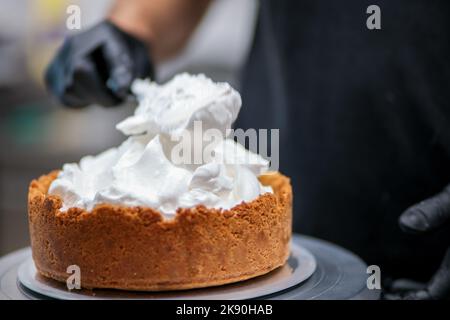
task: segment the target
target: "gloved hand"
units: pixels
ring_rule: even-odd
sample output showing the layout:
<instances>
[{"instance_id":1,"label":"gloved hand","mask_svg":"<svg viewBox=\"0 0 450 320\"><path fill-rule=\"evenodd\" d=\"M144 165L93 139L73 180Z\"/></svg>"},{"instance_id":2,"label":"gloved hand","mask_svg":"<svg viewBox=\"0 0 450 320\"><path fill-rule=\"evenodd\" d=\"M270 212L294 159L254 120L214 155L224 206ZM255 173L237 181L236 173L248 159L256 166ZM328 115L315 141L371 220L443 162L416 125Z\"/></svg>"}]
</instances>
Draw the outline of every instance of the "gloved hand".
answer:
<instances>
[{"instance_id":1,"label":"gloved hand","mask_svg":"<svg viewBox=\"0 0 450 320\"><path fill-rule=\"evenodd\" d=\"M407 209L400 217L399 224L403 231L416 234L432 232L450 222L450 185L437 195ZM428 283L423 285L412 281L404 280L399 280L395 281L388 287L384 296L385 299L407 299L418 300L441 299L446 299L450 298L450 246L445 255L443 262L437 271Z\"/></svg>"},{"instance_id":2,"label":"gloved hand","mask_svg":"<svg viewBox=\"0 0 450 320\"><path fill-rule=\"evenodd\" d=\"M105 21L85 31L67 38L48 68L45 77L46 84L50 92L62 103L71 107L83 107L92 103L108 106L116 105L125 100L128 95L131 82L136 78L152 77L153 71L148 48L144 42L121 30L109 21Z\"/></svg>"}]
</instances>

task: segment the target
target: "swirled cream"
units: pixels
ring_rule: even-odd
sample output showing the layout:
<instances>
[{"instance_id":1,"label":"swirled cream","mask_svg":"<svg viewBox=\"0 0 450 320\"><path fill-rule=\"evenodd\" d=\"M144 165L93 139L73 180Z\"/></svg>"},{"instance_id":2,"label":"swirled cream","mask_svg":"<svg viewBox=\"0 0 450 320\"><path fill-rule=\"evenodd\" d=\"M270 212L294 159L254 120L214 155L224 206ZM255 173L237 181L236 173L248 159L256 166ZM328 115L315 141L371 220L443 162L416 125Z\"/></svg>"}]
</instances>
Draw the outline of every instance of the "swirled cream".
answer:
<instances>
[{"instance_id":1,"label":"swirled cream","mask_svg":"<svg viewBox=\"0 0 450 320\"><path fill-rule=\"evenodd\" d=\"M90 210L98 204L104 203L128 206L143 206L157 209L167 217L173 216L178 208L192 207L201 204L208 207L228 209L243 201L251 201L263 193L272 191L270 187L263 187L256 177L267 170L268 161L256 154L250 152L226 135L241 109L241 99L239 93L226 83L215 83L203 75L180 74L164 85L146 80L137 80L133 83L132 90L139 102L134 114L117 124L116 128L129 137L120 146L105 151L95 156L86 156L77 163L65 164L62 170L49 188L49 194L61 196L63 203L62 212L72 207L77 207ZM215 139L197 133L198 123L201 125L202 133L215 130ZM185 156L199 151L202 154L201 161Z\"/></svg>"}]
</instances>

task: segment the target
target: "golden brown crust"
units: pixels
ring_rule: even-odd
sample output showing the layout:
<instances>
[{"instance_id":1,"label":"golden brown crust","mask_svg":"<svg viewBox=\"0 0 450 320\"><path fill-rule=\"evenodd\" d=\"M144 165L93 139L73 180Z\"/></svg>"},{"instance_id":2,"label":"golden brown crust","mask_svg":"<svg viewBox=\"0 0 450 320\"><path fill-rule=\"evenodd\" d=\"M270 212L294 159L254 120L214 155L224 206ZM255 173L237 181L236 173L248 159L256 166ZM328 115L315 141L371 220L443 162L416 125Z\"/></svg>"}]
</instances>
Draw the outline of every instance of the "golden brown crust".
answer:
<instances>
[{"instance_id":1,"label":"golden brown crust","mask_svg":"<svg viewBox=\"0 0 450 320\"><path fill-rule=\"evenodd\" d=\"M105 204L96 206L90 213L78 208L72 208L65 212L59 212L62 202L59 197L46 194L50 184L59 172L54 171L30 183L28 204L30 235L34 261L38 271L43 275L64 282L69 275L66 270L69 265L79 265L81 272L81 286L85 288L107 288L154 291L187 289L218 285L244 280L266 273L284 264L288 257L291 234L292 204L292 192L289 179L278 173L260 176L261 183L273 186L274 194L267 193L248 203L242 203L229 210L210 209L203 206L178 210L174 219L164 219L158 211L149 208L135 207L125 207Z\"/></svg>"}]
</instances>

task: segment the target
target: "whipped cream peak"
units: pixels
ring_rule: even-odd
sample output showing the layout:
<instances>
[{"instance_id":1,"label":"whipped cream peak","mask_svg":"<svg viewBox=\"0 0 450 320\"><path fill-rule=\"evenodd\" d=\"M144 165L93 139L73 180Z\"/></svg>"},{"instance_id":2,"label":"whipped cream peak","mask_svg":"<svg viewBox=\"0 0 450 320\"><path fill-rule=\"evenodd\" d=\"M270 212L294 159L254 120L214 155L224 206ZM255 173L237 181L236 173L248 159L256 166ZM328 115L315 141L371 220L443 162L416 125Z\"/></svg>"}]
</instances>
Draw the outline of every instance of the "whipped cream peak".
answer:
<instances>
[{"instance_id":1,"label":"whipped cream peak","mask_svg":"<svg viewBox=\"0 0 450 320\"><path fill-rule=\"evenodd\" d=\"M61 196L63 203L62 211L75 207L91 210L98 204L106 203L128 206L143 206L157 209L166 217L173 217L177 209L191 207L202 204L208 207L228 209L243 201L250 201L262 194L273 190L269 187L262 186L257 177L266 171L269 163L266 159L247 150L241 145L225 136L238 115L241 105L241 99L239 93L226 83L216 83L202 75L180 74L162 86L148 80L135 80L132 90L139 102L134 114L117 124L117 128L129 137L119 146L105 151L95 156L87 156L81 159L79 163L65 164L57 178L50 185L49 194ZM201 121L203 129L217 129L224 134L221 140L212 145L212 155L207 162L190 165L179 164L172 161L170 152L176 143L170 137L181 135L185 132L192 133L195 121Z\"/></svg>"},{"instance_id":2,"label":"whipped cream peak","mask_svg":"<svg viewBox=\"0 0 450 320\"><path fill-rule=\"evenodd\" d=\"M201 121L204 129L214 128L219 130L224 134L236 119L241 106L241 96L227 83L216 83L202 74L194 76L184 73L176 76L164 85L159 85L154 82L138 80L133 83L132 90L140 102L134 115L117 124L116 128L127 135L133 135L145 133L173 135L180 135L183 131L192 129L194 121Z\"/></svg>"}]
</instances>

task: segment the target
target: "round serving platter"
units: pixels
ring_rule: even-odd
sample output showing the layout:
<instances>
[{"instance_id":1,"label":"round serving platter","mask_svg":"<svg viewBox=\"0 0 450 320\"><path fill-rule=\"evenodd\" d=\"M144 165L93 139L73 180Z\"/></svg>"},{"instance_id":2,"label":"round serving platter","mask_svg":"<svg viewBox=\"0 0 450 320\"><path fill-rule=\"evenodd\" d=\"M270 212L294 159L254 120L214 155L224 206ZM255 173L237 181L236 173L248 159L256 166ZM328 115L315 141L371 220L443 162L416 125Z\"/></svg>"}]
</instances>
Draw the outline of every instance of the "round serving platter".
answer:
<instances>
[{"instance_id":1,"label":"round serving platter","mask_svg":"<svg viewBox=\"0 0 450 320\"><path fill-rule=\"evenodd\" d=\"M314 272L316 268L316 261L313 255L306 249L297 244L293 243L291 246L291 253L287 263L283 266L265 275L248 280L232 284L200 289L178 291L162 292L134 292L118 290L106 290L102 289L88 290L68 290L65 284L40 276L37 272L33 261L31 257L25 260L20 266L18 270L18 281L25 294L34 293L50 298L67 300L82 299L168 299L199 299L203 300L208 299L218 299L222 300L235 299L251 299L263 297L289 288L299 284L309 278Z\"/></svg>"}]
</instances>

